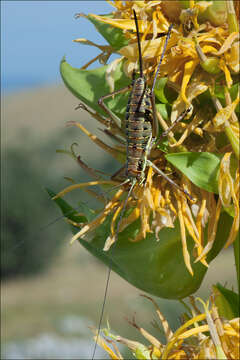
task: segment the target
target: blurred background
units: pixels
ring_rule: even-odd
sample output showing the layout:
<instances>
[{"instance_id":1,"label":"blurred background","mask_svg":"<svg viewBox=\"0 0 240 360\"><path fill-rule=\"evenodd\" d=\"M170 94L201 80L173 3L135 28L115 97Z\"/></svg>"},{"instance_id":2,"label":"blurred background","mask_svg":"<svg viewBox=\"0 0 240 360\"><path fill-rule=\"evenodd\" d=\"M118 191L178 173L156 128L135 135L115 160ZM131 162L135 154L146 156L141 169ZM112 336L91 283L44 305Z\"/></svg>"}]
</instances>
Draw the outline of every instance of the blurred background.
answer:
<instances>
[{"instance_id":1,"label":"blurred background","mask_svg":"<svg viewBox=\"0 0 240 360\"><path fill-rule=\"evenodd\" d=\"M56 149L69 150L73 142L80 144L76 150L90 167L112 173L116 164L105 153L100 151L89 139L74 128L64 127L68 120L80 120L88 130L102 137L98 124L83 111L74 109L79 101L63 86L59 73L59 64L63 55L73 67L80 67L98 54L97 48L82 46L71 41L76 38L86 38L102 45L106 43L95 30L93 25L84 18L74 19L74 14L81 12L101 14L112 12L112 7L105 1L1 1L1 87L2 119L1 126L2 186L1 190L2 208L1 250L2 296L2 359L91 359L93 344L90 326L97 326L100 313L107 273L106 268L76 243L70 248L69 243L71 235L59 211L49 198L45 189L47 187L57 192L69 184L63 177L72 177L77 183L90 179L71 158L63 154L56 153ZM130 317L137 311L137 322L151 331L150 322L154 316L151 304L139 296L140 291L112 273L106 311L112 329L137 340L139 335L126 324L125 316ZM198 294L205 298L209 295L210 285L217 281L228 284L229 288L236 285L236 278L232 271L233 258L231 249L226 251L212 263ZM178 318L183 308L178 302L156 300L174 328L179 324ZM83 192L77 190L66 198L77 207L77 196L93 207L97 205ZM100 349L96 358L105 358ZM100 66L96 62L92 67Z\"/></svg>"}]
</instances>

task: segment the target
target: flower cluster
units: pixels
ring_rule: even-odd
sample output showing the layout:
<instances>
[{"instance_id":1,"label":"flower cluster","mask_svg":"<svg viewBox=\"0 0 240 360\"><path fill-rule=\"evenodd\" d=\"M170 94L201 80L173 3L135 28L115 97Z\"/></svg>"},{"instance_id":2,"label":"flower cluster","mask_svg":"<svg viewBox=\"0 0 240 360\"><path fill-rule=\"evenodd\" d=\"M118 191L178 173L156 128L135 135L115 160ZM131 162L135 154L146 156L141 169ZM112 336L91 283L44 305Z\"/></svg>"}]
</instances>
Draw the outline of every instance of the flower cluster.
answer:
<instances>
[{"instance_id":1,"label":"flower cluster","mask_svg":"<svg viewBox=\"0 0 240 360\"><path fill-rule=\"evenodd\" d=\"M164 344L146 330L138 325L134 319L128 322L136 328L150 345L146 346L139 342L130 340L117 335L112 334L109 328L103 330L104 337L98 336L98 343L108 354L111 359L124 359L115 343L119 343L129 348L133 356L137 359L150 359L154 360L161 359L197 360L218 359L239 359L239 333L240 329L239 318L235 318L229 321L220 319L217 308L213 298L211 309L209 309L209 301L205 304L201 299L197 299L203 304L204 312L200 311L193 296L191 299L192 304L191 311L191 316L186 316L186 319L180 327L173 333L170 326L154 300L144 295L146 297L153 302L167 342ZM111 344L114 350L110 348L109 344Z\"/></svg>"},{"instance_id":2,"label":"flower cluster","mask_svg":"<svg viewBox=\"0 0 240 360\"><path fill-rule=\"evenodd\" d=\"M161 146L154 146L148 157L157 167L163 171L181 188L191 196L190 200L174 185L155 173L152 168L148 168L144 185L136 184L132 194L127 201L126 209L134 209L122 219L119 229L116 225L125 202L125 195L129 190L129 185L123 185L93 221L81 227L80 231L74 235L73 241L96 229L114 211L111 226L111 232L105 243L104 250L108 250L117 238L116 232L121 232L129 225L140 219L141 223L138 233L128 239L135 242L145 238L148 233L154 233L158 241L161 237L160 230L165 227L173 228L176 220L179 220L184 260L189 272L193 274L187 243L187 233L194 240L195 246L194 256L196 261L200 261L207 266L206 256L212 248L216 237L218 221L223 208L235 217L225 246L232 244L239 229L239 169L235 162L239 157L239 125L235 111L238 107L239 99L237 76L239 72L239 36L233 1L220 1L220 9L211 10L212 2L191 0L187 9L182 6L180 1L108 1L115 9L111 17L90 14L94 20L121 30L128 44L117 50L110 46L101 46L84 39L75 39L78 42L96 46L103 52L83 67L84 69L97 58L105 62L114 51L122 55L107 66L106 81L111 89L115 88L114 77L118 65L122 63L124 72L129 78L138 65L139 59L137 44L136 27L133 17L133 9L136 11L140 30L144 75L150 87L163 51L165 39L161 34L166 33L172 21L174 25L161 66L155 93L157 102L157 117L162 128L165 132L189 106L191 111L186 118L178 122L168 134L168 141L165 149ZM217 190L207 184L207 179L201 187L198 180L194 181L188 169L184 172L180 166L176 166L178 171L171 164L171 158L167 158L166 153L216 153L220 158ZM119 140L119 144L112 148L90 133L80 124L74 123L102 148L119 160L125 152L123 131L98 113L93 112L82 105L96 119L107 126L104 131ZM62 196L74 188L102 184L117 184L112 179L71 186L57 195ZM202 168L198 168L195 177L201 177ZM176 98L172 101L167 98L174 93ZM203 237L207 228L207 240ZM218 200L213 193L219 193ZM159 99L165 104L158 104ZM210 14L207 19L205 13Z\"/></svg>"}]
</instances>

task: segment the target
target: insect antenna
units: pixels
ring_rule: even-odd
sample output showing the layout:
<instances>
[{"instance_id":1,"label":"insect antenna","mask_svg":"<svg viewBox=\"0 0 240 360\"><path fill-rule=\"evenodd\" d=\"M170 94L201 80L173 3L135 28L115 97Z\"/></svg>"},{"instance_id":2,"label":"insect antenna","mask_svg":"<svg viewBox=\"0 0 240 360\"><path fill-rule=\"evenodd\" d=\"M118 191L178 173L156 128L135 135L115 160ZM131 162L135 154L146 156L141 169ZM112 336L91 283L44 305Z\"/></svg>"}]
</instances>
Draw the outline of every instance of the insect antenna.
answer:
<instances>
[{"instance_id":1,"label":"insect antenna","mask_svg":"<svg viewBox=\"0 0 240 360\"><path fill-rule=\"evenodd\" d=\"M138 22L135 10L133 10L135 23L136 24L137 40L138 44L139 58L140 75L140 77L143 77L143 72L142 55L141 49L140 36L139 31Z\"/></svg>"},{"instance_id":2,"label":"insect antenna","mask_svg":"<svg viewBox=\"0 0 240 360\"><path fill-rule=\"evenodd\" d=\"M151 92L153 93L156 83L157 76L159 72L160 68L164 55L166 51L166 49L171 33L172 27L173 29L173 24L171 24L168 29L167 36L165 41L163 50L161 56L156 72L154 78Z\"/></svg>"},{"instance_id":3,"label":"insect antenna","mask_svg":"<svg viewBox=\"0 0 240 360\"><path fill-rule=\"evenodd\" d=\"M108 271L107 276L106 284L105 288L103 301L101 311L97 333L94 345L93 355L92 356L92 360L94 360L97 344L100 333L102 321L103 320L104 310L106 304L107 294L109 286L111 271L112 270L111 266L111 262L109 261ZM119 233L120 226L124 213L126 209L127 203L135 185L137 181L137 179L133 179L128 193L126 198L122 209L121 212L118 224L117 223L116 236L115 241L112 247L112 251L113 250L117 243L118 231Z\"/></svg>"}]
</instances>

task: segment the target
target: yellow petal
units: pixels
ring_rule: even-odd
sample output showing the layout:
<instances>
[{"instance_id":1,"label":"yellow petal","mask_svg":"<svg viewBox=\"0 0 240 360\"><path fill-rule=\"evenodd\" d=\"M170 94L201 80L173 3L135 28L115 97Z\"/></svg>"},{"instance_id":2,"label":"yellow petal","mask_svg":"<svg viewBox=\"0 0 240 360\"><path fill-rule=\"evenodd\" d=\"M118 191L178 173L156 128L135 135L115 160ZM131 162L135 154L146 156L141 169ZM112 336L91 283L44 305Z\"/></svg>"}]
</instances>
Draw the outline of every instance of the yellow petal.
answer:
<instances>
[{"instance_id":1,"label":"yellow petal","mask_svg":"<svg viewBox=\"0 0 240 360\"><path fill-rule=\"evenodd\" d=\"M219 66L223 72L224 72L226 81L228 87L229 89L232 85L233 81L229 70L224 60L222 59L220 59Z\"/></svg>"},{"instance_id":2,"label":"yellow petal","mask_svg":"<svg viewBox=\"0 0 240 360\"><path fill-rule=\"evenodd\" d=\"M211 215L210 219L214 219L211 221L214 221L213 224L209 224L208 226L212 225L211 227L211 231L208 238L208 241L201 254L198 258L194 261L195 263L204 258L211 249L214 243L216 236L218 221L220 216L222 205L220 200L219 198L217 205L215 213L215 215L211 214Z\"/></svg>"},{"instance_id":3,"label":"yellow petal","mask_svg":"<svg viewBox=\"0 0 240 360\"><path fill-rule=\"evenodd\" d=\"M184 220L180 198L177 198L178 210L178 217L180 225L181 237L183 252L184 261L187 268L191 275L193 276L193 272L190 261L190 256L187 248L186 233L185 227Z\"/></svg>"},{"instance_id":4,"label":"yellow petal","mask_svg":"<svg viewBox=\"0 0 240 360\"><path fill-rule=\"evenodd\" d=\"M116 69L118 65L122 60L122 58L117 58L107 65L106 73L105 75L106 81L109 86L110 90L110 92L112 92L114 91L114 87L115 83L114 76Z\"/></svg>"},{"instance_id":5,"label":"yellow petal","mask_svg":"<svg viewBox=\"0 0 240 360\"><path fill-rule=\"evenodd\" d=\"M192 336L197 334L200 333L209 331L209 326L207 325L204 325L194 328L191 329L186 331L178 336L178 339L185 339Z\"/></svg>"},{"instance_id":6,"label":"yellow petal","mask_svg":"<svg viewBox=\"0 0 240 360\"><path fill-rule=\"evenodd\" d=\"M106 180L100 181L100 180L98 181L93 181L84 183L76 184L70 186L66 188L60 192L55 196L51 199L53 200L58 199L56 198L62 197L68 193L76 189L82 188L90 186L102 185L103 184L118 185L119 183L115 181L110 180Z\"/></svg>"},{"instance_id":7,"label":"yellow petal","mask_svg":"<svg viewBox=\"0 0 240 360\"><path fill-rule=\"evenodd\" d=\"M183 78L181 89L181 96L184 102L188 105L190 105L190 104L186 96L186 89L192 75L196 67L199 62L198 58L197 60L191 60L185 63L184 69L184 73Z\"/></svg>"},{"instance_id":8,"label":"yellow petal","mask_svg":"<svg viewBox=\"0 0 240 360\"><path fill-rule=\"evenodd\" d=\"M234 32L232 33L231 33L225 41L221 48L217 53L216 51L216 55L221 55L225 52L230 49L233 43L236 39L239 39L239 34L238 32Z\"/></svg>"},{"instance_id":9,"label":"yellow petal","mask_svg":"<svg viewBox=\"0 0 240 360\"><path fill-rule=\"evenodd\" d=\"M72 244L73 242L84 235L89 231L91 231L95 229L98 226L103 223L106 217L112 210L116 205L117 203L117 201L121 196L124 190L120 189L119 189L112 199L105 207L103 211L99 215L99 216L88 224L83 227L80 231L73 236L70 243Z\"/></svg>"},{"instance_id":10,"label":"yellow petal","mask_svg":"<svg viewBox=\"0 0 240 360\"><path fill-rule=\"evenodd\" d=\"M238 41L233 44L231 48L230 53L229 53L225 55L227 63L231 68L234 72L238 73L240 68L239 63L239 52L240 42Z\"/></svg>"},{"instance_id":11,"label":"yellow petal","mask_svg":"<svg viewBox=\"0 0 240 360\"><path fill-rule=\"evenodd\" d=\"M227 122L232 115L232 114L235 110L235 109L239 102L239 97L237 97L233 102L233 103L229 105L224 108L223 108L217 113L213 119L213 122L216 127L217 127L224 124L225 122L225 125L228 125Z\"/></svg>"},{"instance_id":12,"label":"yellow petal","mask_svg":"<svg viewBox=\"0 0 240 360\"><path fill-rule=\"evenodd\" d=\"M141 42L142 53L143 59L147 59L156 57L161 55L163 48L164 43L164 39L160 38L153 40L146 40ZM133 43L124 47L119 50L119 53L123 56L133 61L138 59L138 45L137 43Z\"/></svg>"},{"instance_id":13,"label":"yellow petal","mask_svg":"<svg viewBox=\"0 0 240 360\"><path fill-rule=\"evenodd\" d=\"M97 344L101 347L107 352L111 359L115 360L119 360L119 356L117 356L105 342L101 336L98 336L98 340L97 337L96 335L94 338L95 342L97 338Z\"/></svg>"},{"instance_id":14,"label":"yellow petal","mask_svg":"<svg viewBox=\"0 0 240 360\"><path fill-rule=\"evenodd\" d=\"M214 46L208 45L203 45L201 48L204 54L208 53L210 52L215 54L217 50L216 49Z\"/></svg>"},{"instance_id":15,"label":"yellow petal","mask_svg":"<svg viewBox=\"0 0 240 360\"><path fill-rule=\"evenodd\" d=\"M192 103L193 99L204 92L207 91L208 87L206 83L205 85L204 82L199 82L199 79L194 79L194 80L190 82L186 89L186 96L188 103ZM171 123L173 123L183 112L186 108L186 102L185 102L180 94L176 100L174 101L171 114ZM176 144L172 144L174 145L169 145L172 146L176 146Z\"/></svg>"},{"instance_id":16,"label":"yellow petal","mask_svg":"<svg viewBox=\"0 0 240 360\"><path fill-rule=\"evenodd\" d=\"M136 25L134 20L132 19L116 19L108 18L94 14L88 14L92 17L93 17L102 22L113 26L119 28L123 30L129 30L136 31ZM149 22L138 19L138 23L139 29L140 32L144 32L144 30L149 24Z\"/></svg>"},{"instance_id":17,"label":"yellow petal","mask_svg":"<svg viewBox=\"0 0 240 360\"><path fill-rule=\"evenodd\" d=\"M172 338L168 343L162 355L162 359L168 359L169 352L170 352L174 345L177 341L182 332L187 328L195 323L199 322L205 319L206 318L206 314L205 313L196 316L183 324L180 328L177 329Z\"/></svg>"}]
</instances>

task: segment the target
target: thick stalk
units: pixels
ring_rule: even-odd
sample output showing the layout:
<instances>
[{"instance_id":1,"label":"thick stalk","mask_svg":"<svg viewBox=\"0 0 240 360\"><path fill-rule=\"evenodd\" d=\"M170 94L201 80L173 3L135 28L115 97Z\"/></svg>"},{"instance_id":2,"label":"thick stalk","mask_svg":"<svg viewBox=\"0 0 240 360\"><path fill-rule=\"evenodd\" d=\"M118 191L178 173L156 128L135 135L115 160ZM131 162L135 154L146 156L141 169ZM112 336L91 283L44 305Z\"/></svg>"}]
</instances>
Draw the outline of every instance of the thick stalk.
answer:
<instances>
[{"instance_id":1,"label":"thick stalk","mask_svg":"<svg viewBox=\"0 0 240 360\"><path fill-rule=\"evenodd\" d=\"M233 130L229 121L226 121L225 124L225 133L229 140L232 146L234 152L237 158L238 160L240 156L239 144L239 140L238 138L233 131ZM218 113L221 109L222 111L222 106L219 100L214 96L212 96L212 100L214 104L217 111Z\"/></svg>"},{"instance_id":2,"label":"thick stalk","mask_svg":"<svg viewBox=\"0 0 240 360\"><path fill-rule=\"evenodd\" d=\"M239 151L239 140L237 136L236 136L231 127L229 123L229 126L226 126L225 129L225 133L229 140L231 144L235 154L237 158L238 160L240 156Z\"/></svg>"},{"instance_id":3,"label":"thick stalk","mask_svg":"<svg viewBox=\"0 0 240 360\"><path fill-rule=\"evenodd\" d=\"M239 238L239 233L235 241L234 242L233 247L234 245L234 251L235 263L237 276L238 288L239 293L240 291L240 283L239 272L240 272L239 265L240 267L239 258L239 254L240 248L239 243L240 239Z\"/></svg>"},{"instance_id":4,"label":"thick stalk","mask_svg":"<svg viewBox=\"0 0 240 360\"><path fill-rule=\"evenodd\" d=\"M227 17L228 21L229 31L230 33L234 32L238 32L239 31L238 27L238 23L237 18L235 12L235 10L233 0L226 0L226 4L228 15Z\"/></svg>"}]
</instances>

